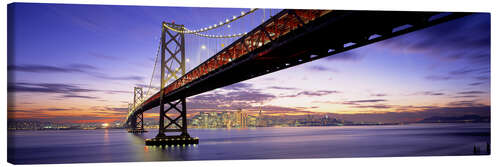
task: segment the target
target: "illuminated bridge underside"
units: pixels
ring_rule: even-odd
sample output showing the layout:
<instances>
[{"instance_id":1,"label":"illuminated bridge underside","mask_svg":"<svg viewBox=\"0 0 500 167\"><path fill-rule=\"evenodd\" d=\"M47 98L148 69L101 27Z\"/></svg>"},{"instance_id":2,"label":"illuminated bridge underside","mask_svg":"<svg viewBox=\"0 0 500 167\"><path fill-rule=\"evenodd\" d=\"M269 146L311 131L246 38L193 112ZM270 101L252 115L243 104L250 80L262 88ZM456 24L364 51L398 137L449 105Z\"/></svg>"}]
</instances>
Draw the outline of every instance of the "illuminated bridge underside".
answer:
<instances>
[{"instance_id":1,"label":"illuminated bridge underside","mask_svg":"<svg viewBox=\"0 0 500 167\"><path fill-rule=\"evenodd\" d=\"M465 16L471 13L412 12L388 12L366 11L340 11L318 10L284 10L259 26L180 78L164 88L164 102L176 100L183 97L188 97L242 81L318 59L328 56L335 56L335 54L400 35ZM160 91L134 109L130 114L138 114L160 105ZM399 31L393 31L402 27L410 27ZM344 44L352 44L347 46Z\"/></svg>"}]
</instances>

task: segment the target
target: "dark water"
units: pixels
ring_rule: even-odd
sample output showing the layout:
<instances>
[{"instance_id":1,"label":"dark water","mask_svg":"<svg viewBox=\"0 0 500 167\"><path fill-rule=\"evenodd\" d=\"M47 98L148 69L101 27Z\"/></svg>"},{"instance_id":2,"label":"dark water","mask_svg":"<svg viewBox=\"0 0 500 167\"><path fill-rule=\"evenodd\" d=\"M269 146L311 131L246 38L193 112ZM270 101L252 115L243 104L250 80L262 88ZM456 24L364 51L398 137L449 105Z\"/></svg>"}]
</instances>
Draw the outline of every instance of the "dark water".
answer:
<instances>
[{"instance_id":1,"label":"dark water","mask_svg":"<svg viewBox=\"0 0 500 167\"><path fill-rule=\"evenodd\" d=\"M161 148L157 147L145 147L143 139L155 136L157 132L153 130L143 135L130 134L123 129L97 130L38 131L10 131L8 138L8 161L18 164L57 163L95 162L159 161L188 160L217 160L291 158L323 158L346 157L412 156L449 155L473 155L474 145L481 147L482 154L486 154L486 143L490 143L490 124L422 124L387 126L306 127L273 128L235 129L190 129L190 134L200 138L200 144L195 146Z\"/></svg>"}]
</instances>

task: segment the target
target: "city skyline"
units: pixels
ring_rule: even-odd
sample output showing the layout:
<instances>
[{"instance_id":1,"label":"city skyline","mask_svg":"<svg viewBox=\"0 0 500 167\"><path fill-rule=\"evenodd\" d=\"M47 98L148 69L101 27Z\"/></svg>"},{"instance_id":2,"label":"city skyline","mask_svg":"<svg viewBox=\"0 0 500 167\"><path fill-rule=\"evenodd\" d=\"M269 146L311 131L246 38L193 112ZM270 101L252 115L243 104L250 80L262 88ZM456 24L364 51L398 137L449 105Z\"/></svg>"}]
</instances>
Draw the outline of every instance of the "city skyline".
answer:
<instances>
[{"instance_id":1,"label":"city skyline","mask_svg":"<svg viewBox=\"0 0 500 167\"><path fill-rule=\"evenodd\" d=\"M354 120L378 120L384 122L393 122L423 119L432 116L458 116L470 114L490 116L490 14L475 14L469 16L380 42L288 69L238 83L188 98L188 117L202 111L234 111L240 108L254 112L262 110L268 115L301 115L327 113ZM9 118L59 120L57 121L106 122L125 119L127 111L127 104L131 99L133 86L147 86L154 62L161 21L186 21L185 25L189 27L202 27L249 9L101 6L83 5L17 4L9 13L9 26L14 26L16 31L9 30L9 46L9 60L8 65L9 77ZM188 69L192 68L211 55L211 48L228 45L230 41L207 42L188 37L187 48ZM260 23L264 16L261 10L242 25L237 24L224 30L232 33L248 31ZM158 117L158 108L144 113L147 118ZM33 30L28 24L38 28Z\"/></svg>"}]
</instances>

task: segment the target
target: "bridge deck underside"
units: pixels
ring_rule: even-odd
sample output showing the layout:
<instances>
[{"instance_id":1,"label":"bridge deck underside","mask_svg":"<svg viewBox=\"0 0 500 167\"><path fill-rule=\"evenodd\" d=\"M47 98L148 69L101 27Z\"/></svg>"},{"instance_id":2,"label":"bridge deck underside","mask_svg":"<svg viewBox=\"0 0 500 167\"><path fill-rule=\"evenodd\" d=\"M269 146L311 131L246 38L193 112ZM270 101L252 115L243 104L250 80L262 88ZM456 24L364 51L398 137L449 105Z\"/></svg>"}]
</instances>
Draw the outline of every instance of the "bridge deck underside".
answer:
<instances>
[{"instance_id":1,"label":"bridge deck underside","mask_svg":"<svg viewBox=\"0 0 500 167\"><path fill-rule=\"evenodd\" d=\"M220 67L201 77L194 80L175 90L170 92L164 96L165 101L172 101L184 97L188 97L242 81L318 59L328 56L334 56L339 53L372 43L420 29L454 19L467 15L467 13L453 13L433 20L429 20L432 16L436 17L440 13L430 12L386 12L364 11L332 11L287 34L280 37L242 56L235 60ZM134 114L141 113L159 105L159 92L134 111ZM408 28L394 33L392 29L405 25L412 25ZM371 39L375 33L379 37ZM352 45L343 47L348 43L352 43Z\"/></svg>"}]
</instances>

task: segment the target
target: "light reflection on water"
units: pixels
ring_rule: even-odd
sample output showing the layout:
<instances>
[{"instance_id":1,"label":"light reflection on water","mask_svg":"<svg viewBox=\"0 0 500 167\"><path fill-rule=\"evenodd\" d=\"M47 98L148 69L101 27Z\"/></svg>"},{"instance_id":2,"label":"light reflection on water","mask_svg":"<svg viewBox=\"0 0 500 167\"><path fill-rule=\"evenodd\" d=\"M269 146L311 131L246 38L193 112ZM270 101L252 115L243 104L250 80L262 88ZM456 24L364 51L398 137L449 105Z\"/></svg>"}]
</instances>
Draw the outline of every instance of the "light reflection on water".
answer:
<instances>
[{"instance_id":1,"label":"light reflection on water","mask_svg":"<svg viewBox=\"0 0 500 167\"><path fill-rule=\"evenodd\" d=\"M157 161L186 160L216 160L239 159L302 158L364 157L385 156L415 156L438 155L472 155L474 145L480 146L484 154L486 149L486 143L490 143L490 124L415 124L411 125L381 126L309 127L269 128L227 129L190 129L190 135L200 138L200 145L166 147L144 146L144 139L155 137L157 130L150 129L148 133L142 134L132 134L123 129L88 130L46 131L10 131L8 138L8 161L22 164L43 163L103 162Z\"/></svg>"}]
</instances>

